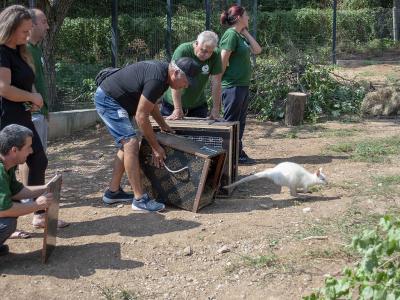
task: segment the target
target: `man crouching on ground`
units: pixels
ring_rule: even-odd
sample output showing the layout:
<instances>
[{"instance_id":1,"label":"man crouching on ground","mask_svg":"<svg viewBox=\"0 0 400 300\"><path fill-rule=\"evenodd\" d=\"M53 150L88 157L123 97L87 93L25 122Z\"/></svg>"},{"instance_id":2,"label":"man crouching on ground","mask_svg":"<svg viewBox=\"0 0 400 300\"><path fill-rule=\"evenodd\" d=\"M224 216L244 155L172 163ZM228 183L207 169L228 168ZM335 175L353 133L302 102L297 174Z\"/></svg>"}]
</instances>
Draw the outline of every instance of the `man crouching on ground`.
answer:
<instances>
[{"instance_id":1,"label":"man crouching on ground","mask_svg":"<svg viewBox=\"0 0 400 300\"><path fill-rule=\"evenodd\" d=\"M18 217L32 213L36 211L45 209L50 205L53 200L53 195L50 193L43 194L47 191L47 185L37 186L25 186L16 180L15 171L17 165L25 163L26 159L32 152L32 140L33 134L31 130L23 126L15 124L11 124L1 130L0 135L0 256L8 254L9 248L4 243L16 229L17 221ZM17 201L28 198L36 198L36 200L28 203L21 203Z\"/></svg>"},{"instance_id":2,"label":"man crouching on ground","mask_svg":"<svg viewBox=\"0 0 400 300\"><path fill-rule=\"evenodd\" d=\"M124 67L105 78L100 84L95 94L95 103L97 112L104 122L112 136L118 149L114 164L111 182L103 197L103 202L110 204L118 202L132 202L132 209L151 212L156 212L164 209L165 205L152 199L144 192L141 179L139 160L139 146L140 142L136 130L131 123L131 119L134 115L139 128L150 145L153 152L153 162L156 167L163 167L166 156L164 149L158 143L149 118L150 114L159 125L162 131L172 132L171 128L165 122L159 111L157 101L169 87L176 89L186 88L193 82L193 78L200 73L200 66L191 58L184 57L170 63L157 61L143 61ZM124 192L120 186L121 179L125 170L134 195Z\"/></svg>"}]
</instances>

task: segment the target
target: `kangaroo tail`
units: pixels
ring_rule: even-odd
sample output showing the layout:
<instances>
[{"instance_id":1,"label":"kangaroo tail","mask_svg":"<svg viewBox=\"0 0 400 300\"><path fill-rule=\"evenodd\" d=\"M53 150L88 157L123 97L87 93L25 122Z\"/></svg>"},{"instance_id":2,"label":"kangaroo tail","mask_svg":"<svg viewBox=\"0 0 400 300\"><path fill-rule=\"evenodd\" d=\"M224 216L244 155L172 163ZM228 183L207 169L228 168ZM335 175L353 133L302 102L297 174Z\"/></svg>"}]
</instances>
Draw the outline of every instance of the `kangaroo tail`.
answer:
<instances>
[{"instance_id":1,"label":"kangaroo tail","mask_svg":"<svg viewBox=\"0 0 400 300\"><path fill-rule=\"evenodd\" d=\"M269 178L270 174L272 169L268 169L261 172L256 173L243 178L242 179L231 184L223 187L224 188L226 189L234 187L243 183L253 181L262 178Z\"/></svg>"}]
</instances>

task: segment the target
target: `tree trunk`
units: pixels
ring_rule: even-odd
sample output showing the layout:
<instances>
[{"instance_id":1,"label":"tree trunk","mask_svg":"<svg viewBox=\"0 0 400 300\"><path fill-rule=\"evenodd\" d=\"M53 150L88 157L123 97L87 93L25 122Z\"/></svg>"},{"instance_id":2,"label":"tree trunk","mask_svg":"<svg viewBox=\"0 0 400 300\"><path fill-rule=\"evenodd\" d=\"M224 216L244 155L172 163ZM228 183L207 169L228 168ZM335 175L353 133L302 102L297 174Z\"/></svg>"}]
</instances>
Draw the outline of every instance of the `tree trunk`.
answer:
<instances>
[{"instance_id":1,"label":"tree trunk","mask_svg":"<svg viewBox=\"0 0 400 300\"><path fill-rule=\"evenodd\" d=\"M75 0L41 0L37 2L37 7L42 9L45 13L47 17L49 26L49 30L43 42L43 54L45 62L45 74L48 85L48 103L50 110L56 106L57 106L56 87L55 60L54 53L55 55L55 44L57 35L60 29L69 9L74 1Z\"/></svg>"},{"instance_id":2,"label":"tree trunk","mask_svg":"<svg viewBox=\"0 0 400 300\"><path fill-rule=\"evenodd\" d=\"M285 124L288 125L294 126L299 125L303 122L305 104L307 99L307 95L303 93L297 92L292 92L288 94L288 98L286 103L285 120Z\"/></svg>"}]
</instances>

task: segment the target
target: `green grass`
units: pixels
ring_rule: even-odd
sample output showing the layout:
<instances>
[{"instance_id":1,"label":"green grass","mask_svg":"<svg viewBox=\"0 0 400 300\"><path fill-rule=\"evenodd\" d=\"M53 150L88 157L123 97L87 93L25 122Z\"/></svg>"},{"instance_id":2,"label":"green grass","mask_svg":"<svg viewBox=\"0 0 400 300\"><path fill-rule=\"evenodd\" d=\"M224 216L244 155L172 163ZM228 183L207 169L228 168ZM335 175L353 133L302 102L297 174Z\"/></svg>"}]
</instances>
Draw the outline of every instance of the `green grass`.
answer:
<instances>
[{"instance_id":1,"label":"green grass","mask_svg":"<svg viewBox=\"0 0 400 300\"><path fill-rule=\"evenodd\" d=\"M103 297L107 300L135 300L139 298L132 292L131 292L124 290L111 287L105 287L97 286L100 290Z\"/></svg>"},{"instance_id":2,"label":"green grass","mask_svg":"<svg viewBox=\"0 0 400 300\"><path fill-rule=\"evenodd\" d=\"M249 256L242 256L242 258L244 262L247 266L255 268L272 267L276 265L278 259L276 255L272 254L270 255L263 255L255 257L254 258Z\"/></svg>"},{"instance_id":3,"label":"green grass","mask_svg":"<svg viewBox=\"0 0 400 300\"><path fill-rule=\"evenodd\" d=\"M330 151L338 153L351 153L354 151L355 145L352 143L347 142L344 142L340 143L332 145L329 146L328 149Z\"/></svg>"},{"instance_id":4,"label":"green grass","mask_svg":"<svg viewBox=\"0 0 400 300\"><path fill-rule=\"evenodd\" d=\"M389 175L387 176L373 176L373 186L369 191L370 194L377 194L377 195L389 197L389 196L398 195L399 190L400 186L400 175Z\"/></svg>"},{"instance_id":5,"label":"green grass","mask_svg":"<svg viewBox=\"0 0 400 300\"><path fill-rule=\"evenodd\" d=\"M345 181L347 180L340 182L335 182L329 183L330 187L335 187L340 188L344 190L351 190L357 192L358 192L359 185L357 182L349 181Z\"/></svg>"},{"instance_id":6,"label":"green grass","mask_svg":"<svg viewBox=\"0 0 400 300\"><path fill-rule=\"evenodd\" d=\"M253 257L248 255L246 255L238 254L240 258L240 260L230 264L230 265L225 268L225 272L229 274L230 274L240 269L245 268L259 269L262 268L272 268L278 265L279 263L279 258L274 254L262 255Z\"/></svg>"},{"instance_id":7,"label":"green grass","mask_svg":"<svg viewBox=\"0 0 400 300\"><path fill-rule=\"evenodd\" d=\"M330 151L338 153L343 153L350 154L351 159L355 161L366 162L371 162L373 163L390 161L389 157L392 155L400 155L400 138L396 136L392 137L372 140L368 140L357 142L344 142L332 145L327 148L329 152Z\"/></svg>"},{"instance_id":8,"label":"green grass","mask_svg":"<svg viewBox=\"0 0 400 300\"><path fill-rule=\"evenodd\" d=\"M309 227L305 228L297 234L297 238L300 240L311 236L322 236L326 235L327 231L327 227L326 229L327 224L321 224L323 223L319 224L311 224Z\"/></svg>"},{"instance_id":9,"label":"green grass","mask_svg":"<svg viewBox=\"0 0 400 300\"><path fill-rule=\"evenodd\" d=\"M330 129L322 133L320 137L325 137L323 136L330 137L348 137L353 136L362 131L361 129L357 128L345 128L341 129Z\"/></svg>"}]
</instances>

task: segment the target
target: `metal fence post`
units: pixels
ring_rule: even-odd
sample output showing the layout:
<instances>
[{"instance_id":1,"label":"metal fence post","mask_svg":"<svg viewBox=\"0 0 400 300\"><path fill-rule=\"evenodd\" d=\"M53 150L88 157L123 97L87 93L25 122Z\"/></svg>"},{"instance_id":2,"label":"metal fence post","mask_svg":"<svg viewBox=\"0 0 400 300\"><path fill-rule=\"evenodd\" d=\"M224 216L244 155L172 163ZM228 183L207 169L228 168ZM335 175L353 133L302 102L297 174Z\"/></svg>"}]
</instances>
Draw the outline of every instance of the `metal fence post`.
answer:
<instances>
[{"instance_id":1,"label":"metal fence post","mask_svg":"<svg viewBox=\"0 0 400 300\"><path fill-rule=\"evenodd\" d=\"M35 8L36 6L36 0L29 0L29 7L31 8Z\"/></svg>"},{"instance_id":2,"label":"metal fence post","mask_svg":"<svg viewBox=\"0 0 400 300\"><path fill-rule=\"evenodd\" d=\"M241 5L241 0L237 0L236 3L239 5Z\"/></svg>"},{"instance_id":3,"label":"metal fence post","mask_svg":"<svg viewBox=\"0 0 400 300\"><path fill-rule=\"evenodd\" d=\"M253 36L255 40L257 36L257 0L253 0L252 13L252 20L253 24L252 29L252 36ZM256 57L253 53L252 57L252 61L254 67L256 64Z\"/></svg>"},{"instance_id":4,"label":"metal fence post","mask_svg":"<svg viewBox=\"0 0 400 300\"><path fill-rule=\"evenodd\" d=\"M111 39L111 47L112 55L111 62L113 67L116 67L118 64L118 0L112 0L112 17L111 21L112 25L111 34L112 34Z\"/></svg>"},{"instance_id":5,"label":"metal fence post","mask_svg":"<svg viewBox=\"0 0 400 300\"><path fill-rule=\"evenodd\" d=\"M399 41L400 20L400 0L393 0L393 37L394 41Z\"/></svg>"},{"instance_id":6,"label":"metal fence post","mask_svg":"<svg viewBox=\"0 0 400 300\"><path fill-rule=\"evenodd\" d=\"M166 6L167 14L167 21L166 38L165 43L166 55L168 59L168 61L170 61L172 57L171 50L171 46L172 26L172 5L171 1L173 0L167 0L167 8Z\"/></svg>"},{"instance_id":7,"label":"metal fence post","mask_svg":"<svg viewBox=\"0 0 400 300\"><path fill-rule=\"evenodd\" d=\"M210 30L210 26L211 12L211 4L209 0L205 0L205 8L206 18L206 22L205 24L206 30Z\"/></svg>"},{"instance_id":8,"label":"metal fence post","mask_svg":"<svg viewBox=\"0 0 400 300\"><path fill-rule=\"evenodd\" d=\"M333 22L332 27L333 25L332 32L332 63L335 64L336 64L336 38L337 20L337 0L334 0L333 3Z\"/></svg>"}]
</instances>

